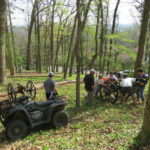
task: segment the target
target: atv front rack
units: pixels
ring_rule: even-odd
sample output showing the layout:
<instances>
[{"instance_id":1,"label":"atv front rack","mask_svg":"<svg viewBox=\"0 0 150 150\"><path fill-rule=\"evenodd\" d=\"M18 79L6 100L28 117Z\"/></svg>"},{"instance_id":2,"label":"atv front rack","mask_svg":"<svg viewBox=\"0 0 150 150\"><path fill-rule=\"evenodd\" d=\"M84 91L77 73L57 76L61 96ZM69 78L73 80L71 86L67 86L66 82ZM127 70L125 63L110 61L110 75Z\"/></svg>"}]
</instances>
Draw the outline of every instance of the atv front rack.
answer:
<instances>
[{"instance_id":1,"label":"atv front rack","mask_svg":"<svg viewBox=\"0 0 150 150\"><path fill-rule=\"evenodd\" d=\"M7 110L5 109L10 109L12 106L12 102L8 100L6 100L1 102L0 103L0 111Z\"/></svg>"}]
</instances>

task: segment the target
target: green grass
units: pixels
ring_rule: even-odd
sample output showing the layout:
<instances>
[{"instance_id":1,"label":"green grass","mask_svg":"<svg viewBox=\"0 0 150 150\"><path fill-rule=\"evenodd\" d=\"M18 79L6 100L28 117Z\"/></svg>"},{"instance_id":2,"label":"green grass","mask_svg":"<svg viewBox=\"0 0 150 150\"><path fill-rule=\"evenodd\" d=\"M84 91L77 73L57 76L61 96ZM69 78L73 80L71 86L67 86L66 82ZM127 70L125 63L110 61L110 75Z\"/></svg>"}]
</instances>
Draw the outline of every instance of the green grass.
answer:
<instances>
[{"instance_id":1,"label":"green grass","mask_svg":"<svg viewBox=\"0 0 150 150\"><path fill-rule=\"evenodd\" d=\"M131 102L123 105L119 104L102 103L98 100L93 102L93 103L90 107L84 106L84 96L86 93L82 84L81 89L81 105L80 109L74 108L75 104L75 84L72 84L59 87L58 86L59 94L67 96L67 105L65 109L69 112L71 118L68 127L64 128L56 129L52 129L46 128L32 131L25 139L14 142L8 142L4 134L4 129L2 125L0 125L0 146L2 149L13 148L13 147L19 150L51 150L64 150L68 149L75 150L81 149L86 150L128 150L129 146L133 144L135 138L138 134L140 130L142 123L144 106L133 106ZM45 100L45 94L43 89L38 92L36 101L41 101Z\"/></svg>"}]
</instances>

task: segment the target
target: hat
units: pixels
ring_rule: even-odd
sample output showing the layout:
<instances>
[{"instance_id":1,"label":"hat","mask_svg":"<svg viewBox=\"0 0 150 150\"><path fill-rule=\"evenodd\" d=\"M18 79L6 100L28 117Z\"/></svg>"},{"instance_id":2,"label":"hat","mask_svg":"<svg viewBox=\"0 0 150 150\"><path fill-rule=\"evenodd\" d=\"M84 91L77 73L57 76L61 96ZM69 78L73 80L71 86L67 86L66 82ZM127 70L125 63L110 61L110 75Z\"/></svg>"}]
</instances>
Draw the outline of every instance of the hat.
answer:
<instances>
[{"instance_id":1,"label":"hat","mask_svg":"<svg viewBox=\"0 0 150 150\"><path fill-rule=\"evenodd\" d=\"M98 77L102 77L103 75L104 74L99 74Z\"/></svg>"},{"instance_id":2,"label":"hat","mask_svg":"<svg viewBox=\"0 0 150 150\"><path fill-rule=\"evenodd\" d=\"M94 72L95 74L95 69L91 69L90 72Z\"/></svg>"},{"instance_id":3,"label":"hat","mask_svg":"<svg viewBox=\"0 0 150 150\"><path fill-rule=\"evenodd\" d=\"M144 72L143 69L138 69L138 72Z\"/></svg>"},{"instance_id":4,"label":"hat","mask_svg":"<svg viewBox=\"0 0 150 150\"><path fill-rule=\"evenodd\" d=\"M51 72L50 71L49 76L54 76L54 74L55 73Z\"/></svg>"}]
</instances>

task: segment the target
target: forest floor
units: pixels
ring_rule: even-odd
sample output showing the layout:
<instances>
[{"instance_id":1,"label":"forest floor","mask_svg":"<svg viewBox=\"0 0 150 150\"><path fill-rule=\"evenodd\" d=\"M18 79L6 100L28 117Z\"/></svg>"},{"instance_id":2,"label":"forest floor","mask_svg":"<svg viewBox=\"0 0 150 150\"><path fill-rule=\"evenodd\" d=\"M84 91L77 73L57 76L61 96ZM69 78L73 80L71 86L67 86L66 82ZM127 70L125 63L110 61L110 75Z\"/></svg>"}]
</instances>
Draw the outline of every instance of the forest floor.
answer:
<instances>
[{"instance_id":1,"label":"forest floor","mask_svg":"<svg viewBox=\"0 0 150 150\"><path fill-rule=\"evenodd\" d=\"M80 109L75 109L75 84L69 84L67 85L63 85L58 87L59 95L66 97L67 105L65 109L69 112L70 116L70 122L68 126L64 128L56 129L50 128L46 126L30 131L27 137L23 139L12 142L7 140L5 133L4 127L0 123L0 150L60 150L120 150L138 150L133 148L130 148L133 144L138 145L140 144L140 141L135 141L135 137L136 138L140 130L143 120L144 106L140 105L134 106L130 100L125 104L118 104L120 103L113 104L101 102L100 100L95 100L91 106L85 106L84 101L85 92L83 84L81 84L81 105ZM35 101L45 101L45 94L44 90L37 90L37 97ZM39 77L33 80L37 83L45 80L45 77ZM142 148L139 150L149 150L150 148ZM24 83L28 80L25 78L21 81ZM56 81L59 81L59 77L55 77ZM17 82L15 79L15 83Z\"/></svg>"}]
</instances>

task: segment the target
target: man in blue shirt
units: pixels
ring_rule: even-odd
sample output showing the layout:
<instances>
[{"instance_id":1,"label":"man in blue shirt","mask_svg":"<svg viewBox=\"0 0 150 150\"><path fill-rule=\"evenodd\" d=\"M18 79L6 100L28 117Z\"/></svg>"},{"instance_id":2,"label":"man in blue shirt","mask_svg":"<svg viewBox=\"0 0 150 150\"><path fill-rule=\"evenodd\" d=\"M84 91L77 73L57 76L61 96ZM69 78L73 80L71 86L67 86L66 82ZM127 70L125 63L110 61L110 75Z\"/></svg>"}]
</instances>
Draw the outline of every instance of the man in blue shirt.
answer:
<instances>
[{"instance_id":1,"label":"man in blue shirt","mask_svg":"<svg viewBox=\"0 0 150 150\"><path fill-rule=\"evenodd\" d=\"M140 69L139 68L138 73L136 80L138 88L137 89L137 94L138 100L139 102L139 97L144 103L145 98L144 97L144 90L146 85L148 81L148 79L146 75L143 70L144 69Z\"/></svg>"}]
</instances>

